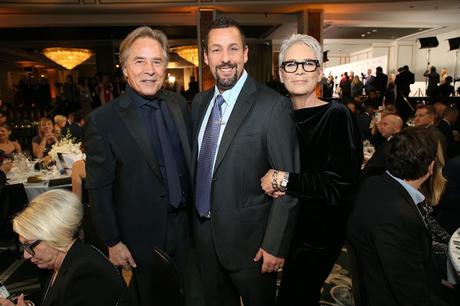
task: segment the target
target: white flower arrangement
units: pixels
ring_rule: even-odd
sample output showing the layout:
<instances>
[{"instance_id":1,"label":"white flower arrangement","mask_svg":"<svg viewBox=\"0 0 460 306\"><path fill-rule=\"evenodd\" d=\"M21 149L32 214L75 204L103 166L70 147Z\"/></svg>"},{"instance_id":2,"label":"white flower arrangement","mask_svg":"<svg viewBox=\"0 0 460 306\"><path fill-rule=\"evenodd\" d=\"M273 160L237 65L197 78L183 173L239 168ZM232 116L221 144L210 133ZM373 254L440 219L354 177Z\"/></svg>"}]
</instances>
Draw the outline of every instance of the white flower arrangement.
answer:
<instances>
[{"instance_id":1,"label":"white flower arrangement","mask_svg":"<svg viewBox=\"0 0 460 306\"><path fill-rule=\"evenodd\" d=\"M51 149L48 153L54 161L59 161L58 153L61 153L68 168L71 168L74 161L78 160L83 158L83 155L80 149L81 142L76 142L76 139L71 137L68 135L54 144Z\"/></svg>"}]
</instances>

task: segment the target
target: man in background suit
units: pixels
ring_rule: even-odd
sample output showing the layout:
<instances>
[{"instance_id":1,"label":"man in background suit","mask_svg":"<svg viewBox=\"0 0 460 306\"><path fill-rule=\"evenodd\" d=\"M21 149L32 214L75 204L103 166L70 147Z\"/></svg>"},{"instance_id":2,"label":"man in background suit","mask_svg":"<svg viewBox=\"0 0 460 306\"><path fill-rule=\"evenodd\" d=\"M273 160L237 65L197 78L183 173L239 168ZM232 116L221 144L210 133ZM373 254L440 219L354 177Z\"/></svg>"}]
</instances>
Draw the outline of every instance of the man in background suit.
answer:
<instances>
[{"instance_id":1,"label":"man in background suit","mask_svg":"<svg viewBox=\"0 0 460 306\"><path fill-rule=\"evenodd\" d=\"M403 122L401 118L397 115L389 114L384 116L378 124L378 129L380 133L385 140L376 150L372 156L367 162L364 168L361 173L361 181L368 177L383 174L386 170L386 160L388 153L388 141L395 135L400 132L403 126Z\"/></svg>"},{"instance_id":2,"label":"man in background suit","mask_svg":"<svg viewBox=\"0 0 460 306\"><path fill-rule=\"evenodd\" d=\"M293 171L298 170L295 129L289 116L291 107L287 99L253 80L243 68L248 59L248 50L243 33L235 21L223 17L214 21L209 30L205 47L205 61L216 81L215 87L196 96L192 104L192 116L194 124L194 143L193 147L195 187L195 201L198 217L196 221L198 260L207 306L240 306L240 296L246 306L269 306L274 304L276 285L276 272L283 266L295 224L296 200L288 195L274 200L262 192L259 179L271 168Z\"/></svg>"},{"instance_id":3,"label":"man in background suit","mask_svg":"<svg viewBox=\"0 0 460 306\"><path fill-rule=\"evenodd\" d=\"M410 71L408 66L406 65L399 68L398 71L399 72L396 76L395 81L397 91L396 104L398 111L405 122L409 117L412 111L409 105L409 101L407 99L410 93L410 85L415 83L415 75Z\"/></svg>"},{"instance_id":4,"label":"man in background suit","mask_svg":"<svg viewBox=\"0 0 460 306\"><path fill-rule=\"evenodd\" d=\"M191 162L188 129L188 116L185 99L175 93L162 89L168 61L168 40L163 32L146 27L139 27L129 34L120 45L120 60L124 75L128 83L125 94L96 110L88 118L86 133L87 160L86 164L87 180L90 198L99 235L108 247L110 260L116 265L134 273L129 287L139 305L148 306L157 304L151 283L153 277L152 266L154 247L161 249L167 253L181 269L185 265L189 240L186 207L190 194L190 172L188 166Z\"/></svg>"},{"instance_id":5,"label":"man in background suit","mask_svg":"<svg viewBox=\"0 0 460 306\"><path fill-rule=\"evenodd\" d=\"M362 184L356 196L353 209L349 218L348 237L352 253L354 284L356 280L355 302L360 305L444 305L435 292L440 289L441 280L434 277L432 263L431 236L424 219L424 210L421 206L426 197L418 189L427 180L427 202L436 204L440 193L434 193L438 174L437 168L438 140L431 129L419 128L407 128L392 138L389 143L386 174L368 178ZM435 176L428 182L428 177Z\"/></svg>"}]
</instances>

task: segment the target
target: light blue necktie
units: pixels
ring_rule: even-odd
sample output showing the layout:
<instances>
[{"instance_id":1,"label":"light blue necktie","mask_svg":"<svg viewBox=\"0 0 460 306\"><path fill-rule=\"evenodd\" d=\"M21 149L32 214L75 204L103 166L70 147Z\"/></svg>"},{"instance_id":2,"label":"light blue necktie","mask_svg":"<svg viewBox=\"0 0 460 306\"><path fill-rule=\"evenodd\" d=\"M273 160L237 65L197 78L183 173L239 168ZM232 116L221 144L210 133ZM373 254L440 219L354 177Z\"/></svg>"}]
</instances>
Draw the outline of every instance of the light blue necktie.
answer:
<instances>
[{"instance_id":1,"label":"light blue necktie","mask_svg":"<svg viewBox=\"0 0 460 306\"><path fill-rule=\"evenodd\" d=\"M221 106L225 101L222 95L218 95L215 99L213 107L206 126L204 134L198 159L196 179L196 208L200 216L206 216L210 210L211 185L213 173L213 162L217 150L217 146L221 125Z\"/></svg>"}]
</instances>

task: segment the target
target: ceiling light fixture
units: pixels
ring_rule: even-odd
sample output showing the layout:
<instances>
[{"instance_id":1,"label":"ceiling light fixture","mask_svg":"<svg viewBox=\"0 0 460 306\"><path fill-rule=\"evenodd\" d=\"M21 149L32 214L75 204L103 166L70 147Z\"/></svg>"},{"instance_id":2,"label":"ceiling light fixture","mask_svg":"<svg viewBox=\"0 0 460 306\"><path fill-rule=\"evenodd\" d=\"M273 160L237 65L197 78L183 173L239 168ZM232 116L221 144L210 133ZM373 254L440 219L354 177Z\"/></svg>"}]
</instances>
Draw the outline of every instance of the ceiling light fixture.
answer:
<instances>
[{"instance_id":1,"label":"ceiling light fixture","mask_svg":"<svg viewBox=\"0 0 460 306\"><path fill-rule=\"evenodd\" d=\"M66 48L57 47L53 48L44 48L43 53L46 57L69 70L71 70L75 67L79 65L90 58L93 54L91 50L86 49L74 48Z\"/></svg>"},{"instance_id":2,"label":"ceiling light fixture","mask_svg":"<svg viewBox=\"0 0 460 306\"><path fill-rule=\"evenodd\" d=\"M171 51L172 51L178 54L178 55L194 65L198 67L199 65L199 60L198 47L196 46L182 46L180 47L176 47L171 49Z\"/></svg>"}]
</instances>

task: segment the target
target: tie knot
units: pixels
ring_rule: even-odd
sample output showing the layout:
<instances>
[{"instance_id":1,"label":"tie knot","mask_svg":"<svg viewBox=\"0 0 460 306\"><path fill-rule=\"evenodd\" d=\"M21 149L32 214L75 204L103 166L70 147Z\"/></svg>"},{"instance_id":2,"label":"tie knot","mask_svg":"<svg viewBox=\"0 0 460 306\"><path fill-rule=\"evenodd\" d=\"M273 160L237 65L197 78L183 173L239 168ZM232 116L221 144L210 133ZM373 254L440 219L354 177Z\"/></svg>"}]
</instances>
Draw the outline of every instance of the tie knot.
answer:
<instances>
[{"instance_id":1,"label":"tie knot","mask_svg":"<svg viewBox=\"0 0 460 306\"><path fill-rule=\"evenodd\" d=\"M225 101L222 95L218 94L220 95L216 96L215 101L215 105L216 103L219 107L219 109L220 109L222 105Z\"/></svg>"}]
</instances>

